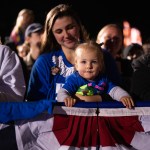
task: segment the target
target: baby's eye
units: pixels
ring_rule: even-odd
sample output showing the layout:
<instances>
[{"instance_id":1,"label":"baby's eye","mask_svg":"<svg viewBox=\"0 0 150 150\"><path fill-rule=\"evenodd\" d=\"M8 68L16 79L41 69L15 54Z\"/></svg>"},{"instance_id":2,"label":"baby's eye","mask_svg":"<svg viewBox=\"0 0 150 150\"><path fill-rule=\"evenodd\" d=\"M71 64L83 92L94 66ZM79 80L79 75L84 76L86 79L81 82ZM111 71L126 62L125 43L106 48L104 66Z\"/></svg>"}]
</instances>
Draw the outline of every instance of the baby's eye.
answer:
<instances>
[{"instance_id":1,"label":"baby's eye","mask_svg":"<svg viewBox=\"0 0 150 150\"><path fill-rule=\"evenodd\" d=\"M81 61L82 64L85 64L87 62L85 61Z\"/></svg>"}]
</instances>

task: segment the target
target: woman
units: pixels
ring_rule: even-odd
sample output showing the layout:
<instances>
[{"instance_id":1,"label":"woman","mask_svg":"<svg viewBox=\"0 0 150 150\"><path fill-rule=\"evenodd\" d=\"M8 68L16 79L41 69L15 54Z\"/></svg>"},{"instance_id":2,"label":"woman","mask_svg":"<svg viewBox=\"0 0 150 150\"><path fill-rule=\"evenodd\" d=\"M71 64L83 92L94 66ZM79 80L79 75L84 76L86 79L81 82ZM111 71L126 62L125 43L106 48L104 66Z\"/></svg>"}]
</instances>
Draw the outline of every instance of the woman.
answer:
<instances>
[{"instance_id":1,"label":"woman","mask_svg":"<svg viewBox=\"0 0 150 150\"><path fill-rule=\"evenodd\" d=\"M28 87L27 96L27 100L32 101L34 101L44 99L48 99L55 100L57 95L58 90L61 88L64 83L67 76L71 74L75 71L74 66L74 50L76 47L78 43L88 41L89 37L77 15L68 5L63 4L59 4L59 5L50 10L50 11L47 15L45 24L45 28L43 36L42 46L43 50L42 51L46 54L42 54L36 61L32 69ZM96 97L100 99L100 96ZM95 96L92 98L96 98Z\"/></svg>"}]
</instances>

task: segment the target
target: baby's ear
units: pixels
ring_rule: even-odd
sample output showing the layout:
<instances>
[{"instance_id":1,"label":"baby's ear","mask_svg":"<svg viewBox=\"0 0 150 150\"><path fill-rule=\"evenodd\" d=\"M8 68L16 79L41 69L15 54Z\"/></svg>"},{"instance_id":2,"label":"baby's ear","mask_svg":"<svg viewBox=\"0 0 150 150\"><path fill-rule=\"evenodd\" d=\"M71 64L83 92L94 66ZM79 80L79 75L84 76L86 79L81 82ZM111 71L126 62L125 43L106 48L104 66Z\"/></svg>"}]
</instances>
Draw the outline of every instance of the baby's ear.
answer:
<instances>
[{"instance_id":1,"label":"baby's ear","mask_svg":"<svg viewBox=\"0 0 150 150\"><path fill-rule=\"evenodd\" d=\"M77 62L75 59L74 66L77 71L78 66L77 63Z\"/></svg>"},{"instance_id":2,"label":"baby's ear","mask_svg":"<svg viewBox=\"0 0 150 150\"><path fill-rule=\"evenodd\" d=\"M75 66L75 71L78 71L76 68Z\"/></svg>"},{"instance_id":3,"label":"baby's ear","mask_svg":"<svg viewBox=\"0 0 150 150\"><path fill-rule=\"evenodd\" d=\"M77 70L77 64L76 63L74 64L75 70Z\"/></svg>"}]
</instances>

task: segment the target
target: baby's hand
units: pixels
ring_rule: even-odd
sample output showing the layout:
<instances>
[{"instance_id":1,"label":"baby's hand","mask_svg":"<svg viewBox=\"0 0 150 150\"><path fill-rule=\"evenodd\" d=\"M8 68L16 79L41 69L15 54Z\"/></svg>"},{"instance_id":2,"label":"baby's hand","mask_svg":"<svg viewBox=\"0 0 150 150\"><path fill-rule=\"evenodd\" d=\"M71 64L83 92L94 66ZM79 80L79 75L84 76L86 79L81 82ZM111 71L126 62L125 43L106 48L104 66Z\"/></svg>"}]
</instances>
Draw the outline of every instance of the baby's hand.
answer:
<instances>
[{"instance_id":1,"label":"baby's hand","mask_svg":"<svg viewBox=\"0 0 150 150\"><path fill-rule=\"evenodd\" d=\"M76 103L76 99L75 99L71 97L68 97L64 99L64 102L67 107L71 107Z\"/></svg>"},{"instance_id":2,"label":"baby's hand","mask_svg":"<svg viewBox=\"0 0 150 150\"><path fill-rule=\"evenodd\" d=\"M132 98L129 96L126 96L122 97L120 101L124 104L123 105L130 109L134 107L134 103Z\"/></svg>"}]
</instances>

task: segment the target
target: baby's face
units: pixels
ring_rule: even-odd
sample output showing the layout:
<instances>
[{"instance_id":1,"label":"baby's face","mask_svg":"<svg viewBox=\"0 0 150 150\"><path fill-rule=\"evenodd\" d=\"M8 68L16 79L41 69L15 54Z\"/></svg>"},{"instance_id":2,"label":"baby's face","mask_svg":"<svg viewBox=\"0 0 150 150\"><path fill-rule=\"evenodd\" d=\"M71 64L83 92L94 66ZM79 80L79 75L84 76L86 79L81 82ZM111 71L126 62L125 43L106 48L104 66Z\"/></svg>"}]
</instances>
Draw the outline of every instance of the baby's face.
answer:
<instances>
[{"instance_id":1,"label":"baby's face","mask_svg":"<svg viewBox=\"0 0 150 150\"><path fill-rule=\"evenodd\" d=\"M82 77L88 80L94 80L99 74L102 68L101 65L100 59L98 57L97 52L89 49L87 52L87 50L85 51L81 49L79 50L78 50L76 54L77 54L76 57L76 61L75 65L76 69Z\"/></svg>"}]
</instances>

